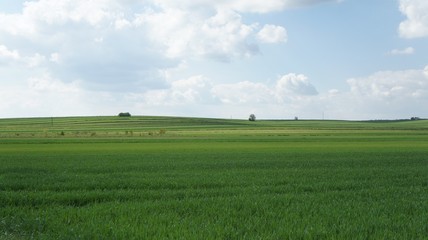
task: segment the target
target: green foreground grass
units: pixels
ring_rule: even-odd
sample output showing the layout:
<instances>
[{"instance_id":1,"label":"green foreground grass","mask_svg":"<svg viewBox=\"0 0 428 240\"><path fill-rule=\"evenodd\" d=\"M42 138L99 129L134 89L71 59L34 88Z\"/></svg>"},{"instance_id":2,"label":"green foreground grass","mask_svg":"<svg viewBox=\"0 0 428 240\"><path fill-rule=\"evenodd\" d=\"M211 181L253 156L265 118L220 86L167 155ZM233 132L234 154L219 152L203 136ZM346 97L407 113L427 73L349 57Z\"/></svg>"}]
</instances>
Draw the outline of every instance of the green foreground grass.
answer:
<instances>
[{"instance_id":1,"label":"green foreground grass","mask_svg":"<svg viewBox=\"0 0 428 240\"><path fill-rule=\"evenodd\" d=\"M268 239L428 239L428 121L368 122L322 121L258 121L253 123L236 120L152 117L116 118L112 117L77 118L9 119L0 120L0 239Z\"/></svg>"}]
</instances>

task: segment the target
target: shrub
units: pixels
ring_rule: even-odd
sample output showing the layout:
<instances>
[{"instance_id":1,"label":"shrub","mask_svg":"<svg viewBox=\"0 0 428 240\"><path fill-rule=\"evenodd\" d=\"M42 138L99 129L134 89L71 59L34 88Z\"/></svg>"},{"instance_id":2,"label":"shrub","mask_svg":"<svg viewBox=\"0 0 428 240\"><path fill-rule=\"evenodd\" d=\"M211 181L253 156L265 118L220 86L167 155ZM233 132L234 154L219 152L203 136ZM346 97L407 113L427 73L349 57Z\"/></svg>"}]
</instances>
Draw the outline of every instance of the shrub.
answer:
<instances>
[{"instance_id":1,"label":"shrub","mask_svg":"<svg viewBox=\"0 0 428 240\"><path fill-rule=\"evenodd\" d=\"M128 112L122 112L117 115L120 117L131 117L131 114Z\"/></svg>"}]
</instances>

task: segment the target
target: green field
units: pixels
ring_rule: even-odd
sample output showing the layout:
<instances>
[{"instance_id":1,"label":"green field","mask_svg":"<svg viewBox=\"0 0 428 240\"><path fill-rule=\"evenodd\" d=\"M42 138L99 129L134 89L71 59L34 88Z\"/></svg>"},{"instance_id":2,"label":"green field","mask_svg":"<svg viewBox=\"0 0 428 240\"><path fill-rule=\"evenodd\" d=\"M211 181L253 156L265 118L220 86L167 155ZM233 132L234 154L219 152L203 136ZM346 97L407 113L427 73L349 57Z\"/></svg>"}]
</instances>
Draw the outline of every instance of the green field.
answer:
<instances>
[{"instance_id":1,"label":"green field","mask_svg":"<svg viewBox=\"0 0 428 240\"><path fill-rule=\"evenodd\" d=\"M162 117L77 117L61 118L0 119L0 239L428 239L428 120L412 121L255 121Z\"/></svg>"}]
</instances>

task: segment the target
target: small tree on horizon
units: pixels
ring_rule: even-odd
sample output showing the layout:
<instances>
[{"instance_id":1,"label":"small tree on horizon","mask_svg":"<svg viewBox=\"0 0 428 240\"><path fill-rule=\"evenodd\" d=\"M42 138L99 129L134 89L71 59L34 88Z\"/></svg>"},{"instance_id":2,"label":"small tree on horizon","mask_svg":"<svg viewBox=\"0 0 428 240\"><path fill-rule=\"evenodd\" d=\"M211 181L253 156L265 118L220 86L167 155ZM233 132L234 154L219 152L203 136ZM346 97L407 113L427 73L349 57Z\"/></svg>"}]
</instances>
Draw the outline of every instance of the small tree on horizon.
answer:
<instances>
[{"instance_id":1,"label":"small tree on horizon","mask_svg":"<svg viewBox=\"0 0 428 240\"><path fill-rule=\"evenodd\" d=\"M128 112L122 112L117 115L120 117L131 117L131 114Z\"/></svg>"},{"instance_id":2,"label":"small tree on horizon","mask_svg":"<svg viewBox=\"0 0 428 240\"><path fill-rule=\"evenodd\" d=\"M255 121L256 120L256 116L253 114L252 113L249 117L249 121Z\"/></svg>"}]
</instances>

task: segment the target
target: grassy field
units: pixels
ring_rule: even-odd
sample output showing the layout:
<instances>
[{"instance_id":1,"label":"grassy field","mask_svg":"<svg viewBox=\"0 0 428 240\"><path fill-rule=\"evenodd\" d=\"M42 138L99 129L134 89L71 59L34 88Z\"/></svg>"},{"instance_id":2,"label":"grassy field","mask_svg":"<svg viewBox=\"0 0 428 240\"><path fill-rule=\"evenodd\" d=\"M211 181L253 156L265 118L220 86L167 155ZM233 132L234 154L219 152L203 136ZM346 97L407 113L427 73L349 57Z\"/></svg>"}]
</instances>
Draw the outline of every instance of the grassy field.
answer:
<instances>
[{"instance_id":1,"label":"grassy field","mask_svg":"<svg viewBox=\"0 0 428 240\"><path fill-rule=\"evenodd\" d=\"M253 122L237 120L160 117L78 117L72 118L0 119L0 239L428 239L428 120L369 122L341 121L262 121Z\"/></svg>"}]
</instances>

